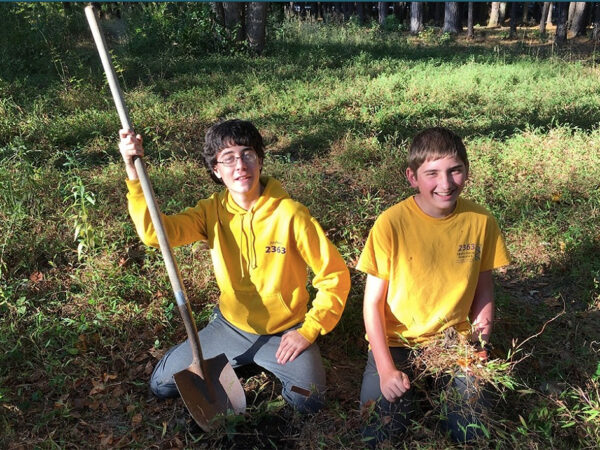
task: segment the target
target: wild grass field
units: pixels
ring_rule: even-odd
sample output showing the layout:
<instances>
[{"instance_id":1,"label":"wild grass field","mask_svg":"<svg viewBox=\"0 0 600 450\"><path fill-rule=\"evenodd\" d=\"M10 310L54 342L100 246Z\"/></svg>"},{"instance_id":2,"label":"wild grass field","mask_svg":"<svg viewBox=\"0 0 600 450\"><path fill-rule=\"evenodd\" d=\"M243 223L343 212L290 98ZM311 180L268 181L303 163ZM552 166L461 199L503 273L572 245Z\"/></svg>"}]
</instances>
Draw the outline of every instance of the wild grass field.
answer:
<instances>
[{"instance_id":1,"label":"wild grass field","mask_svg":"<svg viewBox=\"0 0 600 450\"><path fill-rule=\"evenodd\" d=\"M159 252L141 245L127 213L125 175L117 148L118 119L82 9L66 13L58 5L2 5L0 11L7 18L0 33L0 256L0 448L180 447L193 448L363 448L358 397L367 350L361 313L364 277L353 268L376 216L411 192L403 174L408 141L422 127L448 126L465 138L472 170L464 195L488 207L499 221L514 260L511 266L495 275L497 304L492 375L499 385L486 439L472 445L479 448L595 448L600 440L600 131L600 88L596 46L582 37L558 49L529 30L520 30L519 41L503 41L501 33L481 30L473 43L428 29L419 37L354 24L326 24L277 18L269 23L267 52L258 57L209 39L210 20L203 5L130 6L119 21L104 24L134 125L145 138L148 168L162 211L177 212L216 190L202 165L200 150L206 128L221 117L253 120L267 140L265 172L279 178L292 197L307 205L342 254L351 270L353 285L342 321L332 333L319 339L330 387L327 407L313 417L300 417L284 405L273 377L250 367L239 372L248 396L248 414L229 420L214 433L203 433L190 418L180 400L156 401L146 386L156 359L185 336ZM199 327L205 324L219 296L206 248L199 244L175 250ZM453 446L437 425L439 398L423 396L421 414L408 435L390 445L409 448L445 448Z\"/></svg>"}]
</instances>

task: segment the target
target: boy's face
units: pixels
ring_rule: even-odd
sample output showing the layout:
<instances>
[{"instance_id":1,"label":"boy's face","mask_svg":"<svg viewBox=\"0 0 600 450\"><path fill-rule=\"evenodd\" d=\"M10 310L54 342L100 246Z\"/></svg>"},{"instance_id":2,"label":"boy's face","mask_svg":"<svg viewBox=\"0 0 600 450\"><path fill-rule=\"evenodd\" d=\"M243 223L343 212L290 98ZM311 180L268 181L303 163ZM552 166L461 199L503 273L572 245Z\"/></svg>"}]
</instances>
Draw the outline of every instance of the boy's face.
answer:
<instances>
[{"instance_id":1,"label":"boy's face","mask_svg":"<svg viewBox=\"0 0 600 450\"><path fill-rule=\"evenodd\" d=\"M461 160L454 156L448 156L440 159L425 161L418 169L416 173L411 169L407 167L406 174L408 179L412 187L418 189L415 199L418 205L423 212L432 217L439 218L445 217L451 214L456 206L456 202L465 185L467 178L467 169L465 165Z\"/></svg>"},{"instance_id":2,"label":"boy's face","mask_svg":"<svg viewBox=\"0 0 600 450\"><path fill-rule=\"evenodd\" d=\"M251 147L236 145L232 145L221 150L216 155L217 163L213 169L215 175L222 180L224 184L234 196L242 196L249 200L256 200L260 195L260 183L259 179L262 166L262 162L258 157L256 153Z\"/></svg>"}]
</instances>

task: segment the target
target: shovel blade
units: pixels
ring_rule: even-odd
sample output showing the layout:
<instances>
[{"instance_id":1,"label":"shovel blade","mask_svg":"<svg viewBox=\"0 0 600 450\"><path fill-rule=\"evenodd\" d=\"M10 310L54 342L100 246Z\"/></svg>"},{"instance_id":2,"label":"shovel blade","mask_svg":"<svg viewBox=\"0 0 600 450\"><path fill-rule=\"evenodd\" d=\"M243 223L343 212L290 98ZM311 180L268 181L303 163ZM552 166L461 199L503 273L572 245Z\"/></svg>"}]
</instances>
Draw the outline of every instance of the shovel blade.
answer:
<instances>
[{"instance_id":1,"label":"shovel blade","mask_svg":"<svg viewBox=\"0 0 600 450\"><path fill-rule=\"evenodd\" d=\"M198 425L205 431L210 431L215 424L213 419L218 415L222 415L232 411L237 414L244 413L246 406L245 393L242 386L226 356L222 354L204 361L204 366L208 373L208 377L199 375L202 371L199 364L190 366L174 375L175 384L187 409Z\"/></svg>"}]
</instances>

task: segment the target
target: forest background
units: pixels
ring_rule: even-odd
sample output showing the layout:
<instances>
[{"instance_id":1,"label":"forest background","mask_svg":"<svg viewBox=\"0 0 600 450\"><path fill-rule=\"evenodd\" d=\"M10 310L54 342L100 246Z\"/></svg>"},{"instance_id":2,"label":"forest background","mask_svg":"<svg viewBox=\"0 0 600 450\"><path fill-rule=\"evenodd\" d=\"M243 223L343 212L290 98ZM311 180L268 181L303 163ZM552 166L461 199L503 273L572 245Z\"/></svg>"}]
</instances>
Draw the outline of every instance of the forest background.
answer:
<instances>
[{"instance_id":1,"label":"forest background","mask_svg":"<svg viewBox=\"0 0 600 450\"><path fill-rule=\"evenodd\" d=\"M413 30L413 4L270 4L264 8L264 40L251 30L256 4L237 4L236 20L225 20L227 4L177 3L100 5L102 21L137 132L144 134L149 172L163 212L177 212L216 190L202 165L200 151L205 129L217 119L239 117L254 121L267 140L266 172L280 179L292 197L307 205L349 264L354 284L339 327L320 340L330 387L326 409L312 417L300 417L284 405L274 378L252 367L239 372L248 395L248 414L228 420L213 433L203 433L191 420L179 399L159 402L148 393L147 378L158 358L184 335L159 253L140 244L127 213L123 167L117 148L118 119L80 4L0 3L0 409L0 448L158 447L287 448L362 448L358 394L367 351L361 312L364 277L353 269L373 221L383 210L412 193L403 175L408 141L420 128L437 125L450 127L465 138L471 161L471 177L464 195L486 206L497 217L514 260L509 268L496 274L497 309L492 362L484 370L496 393L493 411L485 425L486 442L474 443L475 447L594 448L600 440L600 261L598 257L600 196L600 93L597 42L597 4L586 5L582 32L573 28L578 4L546 4L551 20L542 21L544 3L518 4L423 4L420 26ZM199 244L175 250L199 326L204 325L219 296L206 248ZM438 425L440 399L419 379L420 413L409 434L394 445L412 448L444 448L453 446ZM445 31L446 10L457 6L458 29ZM559 17L567 17L564 40L556 37L562 32ZM496 24L489 22L495 11L506 14Z\"/></svg>"}]
</instances>

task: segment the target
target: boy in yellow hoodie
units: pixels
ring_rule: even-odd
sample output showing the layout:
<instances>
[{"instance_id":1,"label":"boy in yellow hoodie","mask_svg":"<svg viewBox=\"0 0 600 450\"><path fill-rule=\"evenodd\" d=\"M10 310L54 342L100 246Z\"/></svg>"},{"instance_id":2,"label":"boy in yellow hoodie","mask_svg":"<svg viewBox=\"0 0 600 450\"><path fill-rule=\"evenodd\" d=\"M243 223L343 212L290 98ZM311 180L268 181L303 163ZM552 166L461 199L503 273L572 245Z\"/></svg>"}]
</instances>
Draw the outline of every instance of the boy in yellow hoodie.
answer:
<instances>
[{"instance_id":1,"label":"boy in yellow hoodie","mask_svg":"<svg viewBox=\"0 0 600 450\"><path fill-rule=\"evenodd\" d=\"M203 154L206 166L212 179L226 188L178 214L163 217L166 232L173 246L186 245L199 240L208 241L216 279L221 292L218 306L212 319L199 335L204 357L209 358L224 353L234 367L255 363L276 375L282 383L284 398L300 412L314 412L322 407L325 384L325 374L316 338L332 330L340 319L350 287L349 272L342 258L306 207L291 199L276 179L261 175L264 156L264 145L261 135L251 122L236 119L220 122L212 126L206 134ZM146 245L159 246L133 162L134 156L143 156L142 137L127 130L120 130L120 150L125 162L127 176L129 211L141 239ZM192 359L190 347L186 341L170 349L155 367L150 383L152 392L160 398L178 396L172 375L190 365ZM312 285L318 290L309 308L309 295L306 289L307 265L313 272Z\"/></svg>"}]
</instances>

